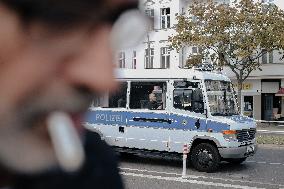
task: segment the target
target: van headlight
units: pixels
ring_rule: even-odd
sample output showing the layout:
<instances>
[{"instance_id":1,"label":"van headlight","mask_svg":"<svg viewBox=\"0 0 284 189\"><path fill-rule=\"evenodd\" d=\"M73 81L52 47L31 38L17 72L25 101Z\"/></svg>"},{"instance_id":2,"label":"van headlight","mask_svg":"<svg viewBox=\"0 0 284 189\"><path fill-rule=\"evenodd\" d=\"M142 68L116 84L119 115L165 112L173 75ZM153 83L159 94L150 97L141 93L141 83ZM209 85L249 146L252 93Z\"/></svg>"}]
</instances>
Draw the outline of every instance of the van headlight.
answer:
<instances>
[{"instance_id":1,"label":"van headlight","mask_svg":"<svg viewBox=\"0 0 284 189\"><path fill-rule=\"evenodd\" d=\"M228 141L237 141L237 131L235 130L224 130L222 131L224 139Z\"/></svg>"}]
</instances>

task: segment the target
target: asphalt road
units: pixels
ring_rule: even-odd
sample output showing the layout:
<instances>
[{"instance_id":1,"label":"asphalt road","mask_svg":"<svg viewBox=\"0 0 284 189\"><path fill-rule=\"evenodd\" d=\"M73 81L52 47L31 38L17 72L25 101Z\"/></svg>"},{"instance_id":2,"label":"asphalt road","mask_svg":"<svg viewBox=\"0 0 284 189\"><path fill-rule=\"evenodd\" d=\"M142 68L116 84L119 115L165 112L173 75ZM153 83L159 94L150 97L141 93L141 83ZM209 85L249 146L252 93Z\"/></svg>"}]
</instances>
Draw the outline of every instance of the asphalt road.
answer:
<instances>
[{"instance_id":1,"label":"asphalt road","mask_svg":"<svg viewBox=\"0 0 284 189\"><path fill-rule=\"evenodd\" d=\"M247 161L240 165L233 165L223 162L219 171L215 173L204 173L194 170L190 165L187 169L187 176L184 178L181 177L182 169L182 163L181 158L173 157L172 156L162 157L159 155L151 156L153 155L144 155L125 157L121 157L120 168L120 172L123 177L126 189L178 189L199 188L203 189L208 188L239 188L252 189L267 188L271 189L278 188L284 188L284 147L267 145L263 146L259 146L259 149L256 155L247 159Z\"/></svg>"}]
</instances>

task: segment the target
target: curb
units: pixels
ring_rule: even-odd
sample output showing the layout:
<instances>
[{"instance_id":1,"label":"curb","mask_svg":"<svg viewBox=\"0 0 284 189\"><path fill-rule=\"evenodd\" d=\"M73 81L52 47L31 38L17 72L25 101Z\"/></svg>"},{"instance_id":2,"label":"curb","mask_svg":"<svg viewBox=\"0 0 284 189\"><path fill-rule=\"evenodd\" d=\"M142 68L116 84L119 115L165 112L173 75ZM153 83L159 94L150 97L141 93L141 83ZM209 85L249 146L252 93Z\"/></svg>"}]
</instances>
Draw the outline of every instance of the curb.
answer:
<instances>
[{"instance_id":1,"label":"curb","mask_svg":"<svg viewBox=\"0 0 284 189\"><path fill-rule=\"evenodd\" d=\"M284 150L284 144L258 144L258 147L265 148L281 148L282 149L283 148Z\"/></svg>"}]
</instances>

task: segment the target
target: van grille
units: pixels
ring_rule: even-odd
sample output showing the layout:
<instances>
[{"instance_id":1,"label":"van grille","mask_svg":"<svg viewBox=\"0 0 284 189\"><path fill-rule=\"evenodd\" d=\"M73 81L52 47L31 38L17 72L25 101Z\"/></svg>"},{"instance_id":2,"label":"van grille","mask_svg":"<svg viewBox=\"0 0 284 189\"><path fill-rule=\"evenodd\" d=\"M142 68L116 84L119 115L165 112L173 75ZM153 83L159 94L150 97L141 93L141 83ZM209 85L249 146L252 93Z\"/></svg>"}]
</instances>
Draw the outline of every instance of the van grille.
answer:
<instances>
[{"instance_id":1,"label":"van grille","mask_svg":"<svg viewBox=\"0 0 284 189\"><path fill-rule=\"evenodd\" d=\"M256 134L256 129L254 128L249 129L237 130L237 136L238 142L240 142L252 140L254 139Z\"/></svg>"}]
</instances>

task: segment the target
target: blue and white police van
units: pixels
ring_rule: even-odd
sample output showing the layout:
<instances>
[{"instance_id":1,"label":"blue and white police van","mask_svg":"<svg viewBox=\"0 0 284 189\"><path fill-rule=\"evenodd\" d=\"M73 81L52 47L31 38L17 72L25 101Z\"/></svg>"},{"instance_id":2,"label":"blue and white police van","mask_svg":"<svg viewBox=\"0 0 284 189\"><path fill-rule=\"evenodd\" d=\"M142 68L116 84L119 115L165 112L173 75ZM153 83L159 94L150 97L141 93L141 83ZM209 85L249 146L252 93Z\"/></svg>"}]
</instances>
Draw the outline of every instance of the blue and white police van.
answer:
<instances>
[{"instance_id":1,"label":"blue and white police van","mask_svg":"<svg viewBox=\"0 0 284 189\"><path fill-rule=\"evenodd\" d=\"M112 146L122 150L135 150L183 153L183 148L184 144L188 144L189 148L189 161L199 171L211 172L216 171L221 161L225 161L237 164L242 163L248 157L254 155L257 149L256 138L256 124L254 120L238 113L234 92L229 78L223 75L212 72L208 72L189 69L173 70L146 70L142 71L132 70L123 70L119 71L120 78L117 78L121 88L113 94L107 94L95 99L86 117L86 127L100 134L103 140ZM149 106L151 103L156 105Z\"/></svg>"}]
</instances>

